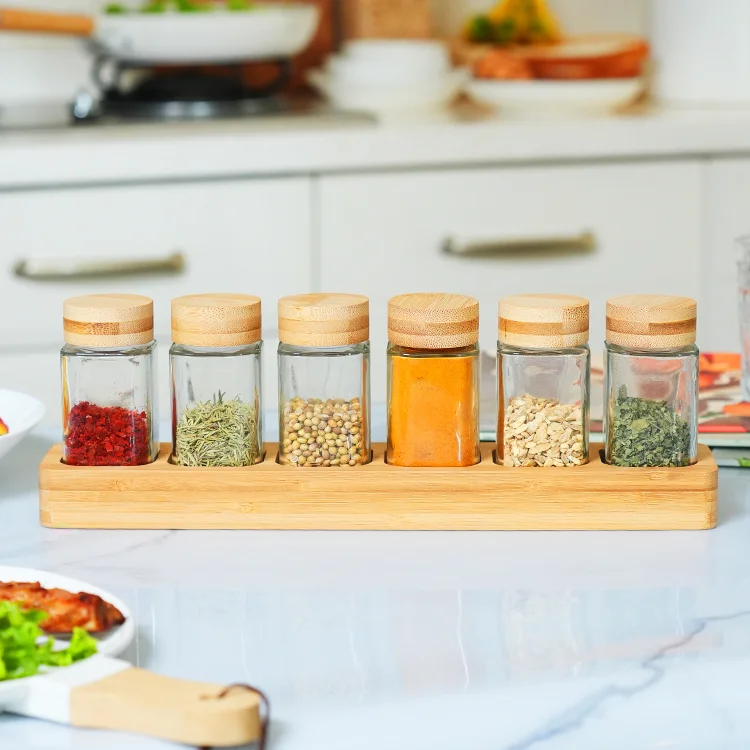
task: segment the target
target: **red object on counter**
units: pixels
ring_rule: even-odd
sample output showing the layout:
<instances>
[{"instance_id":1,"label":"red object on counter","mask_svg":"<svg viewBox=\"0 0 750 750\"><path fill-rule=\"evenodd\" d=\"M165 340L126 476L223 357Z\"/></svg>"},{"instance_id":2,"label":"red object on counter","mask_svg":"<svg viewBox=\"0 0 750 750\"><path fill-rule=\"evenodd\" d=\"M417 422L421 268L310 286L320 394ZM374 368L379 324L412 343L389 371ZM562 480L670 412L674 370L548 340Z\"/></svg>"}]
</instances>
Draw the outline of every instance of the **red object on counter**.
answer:
<instances>
[{"instance_id":1,"label":"red object on counter","mask_svg":"<svg viewBox=\"0 0 750 750\"><path fill-rule=\"evenodd\" d=\"M78 466L136 466L150 463L149 429L147 417L145 412L130 411L121 407L102 407L86 402L80 402L71 409L68 417L65 441L65 463Z\"/></svg>"}]
</instances>

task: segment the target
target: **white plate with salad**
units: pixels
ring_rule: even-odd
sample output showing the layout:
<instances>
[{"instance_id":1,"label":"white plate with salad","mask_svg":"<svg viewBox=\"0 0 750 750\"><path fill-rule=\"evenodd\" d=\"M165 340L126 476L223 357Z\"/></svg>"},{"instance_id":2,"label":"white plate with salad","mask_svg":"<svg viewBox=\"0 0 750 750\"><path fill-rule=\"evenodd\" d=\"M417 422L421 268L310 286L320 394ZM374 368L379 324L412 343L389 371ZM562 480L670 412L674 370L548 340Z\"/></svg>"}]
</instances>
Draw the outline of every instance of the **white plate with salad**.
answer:
<instances>
[{"instance_id":1,"label":"white plate with salad","mask_svg":"<svg viewBox=\"0 0 750 750\"><path fill-rule=\"evenodd\" d=\"M139 669L117 658L133 640L136 630L132 612L125 603L111 593L92 585L50 572L0 565L0 710L78 727L133 732L191 745L222 747L237 746L264 739L266 721L262 720L260 706L265 699L258 691L176 680ZM117 613L117 624L98 635L92 635L84 628L71 626L72 634L64 636L51 636L42 631L45 625L61 623L59 609L63 610L68 623L85 620L92 611L103 616L105 625L112 623L102 614L108 608ZM78 598L82 601L83 619L76 620L75 605ZM24 603L24 597L47 604L36 609ZM91 600L100 597L93 608Z\"/></svg>"}]
</instances>

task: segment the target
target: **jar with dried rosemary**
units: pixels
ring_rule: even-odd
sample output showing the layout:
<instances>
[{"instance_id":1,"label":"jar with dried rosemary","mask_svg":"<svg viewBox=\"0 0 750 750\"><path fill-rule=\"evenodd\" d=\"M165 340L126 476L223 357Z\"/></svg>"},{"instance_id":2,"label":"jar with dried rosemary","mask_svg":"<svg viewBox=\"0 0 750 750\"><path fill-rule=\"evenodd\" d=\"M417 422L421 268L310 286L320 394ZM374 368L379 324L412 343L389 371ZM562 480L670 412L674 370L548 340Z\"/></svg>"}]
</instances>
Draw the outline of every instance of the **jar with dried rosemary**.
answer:
<instances>
[{"instance_id":1,"label":"jar with dried rosemary","mask_svg":"<svg viewBox=\"0 0 750 750\"><path fill-rule=\"evenodd\" d=\"M221 294L205 294L178 298L172 301L172 329L173 343L170 352L173 434L172 462L180 466L193 467L237 467L250 466L262 461L261 336L261 303L259 298L247 295Z\"/></svg>"}]
</instances>

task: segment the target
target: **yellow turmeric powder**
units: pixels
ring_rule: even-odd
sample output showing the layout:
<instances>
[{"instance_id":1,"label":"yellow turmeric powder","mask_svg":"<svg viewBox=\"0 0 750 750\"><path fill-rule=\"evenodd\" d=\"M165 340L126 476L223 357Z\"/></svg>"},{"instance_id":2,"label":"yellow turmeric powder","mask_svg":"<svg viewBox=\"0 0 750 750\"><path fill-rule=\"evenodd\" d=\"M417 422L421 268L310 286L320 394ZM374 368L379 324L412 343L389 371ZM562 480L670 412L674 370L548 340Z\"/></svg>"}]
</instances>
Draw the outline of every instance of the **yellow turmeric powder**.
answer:
<instances>
[{"instance_id":1,"label":"yellow turmeric powder","mask_svg":"<svg viewBox=\"0 0 750 750\"><path fill-rule=\"evenodd\" d=\"M457 350L424 352L391 346L390 353L388 431L388 464L411 467L461 467L476 464L479 460L478 387L478 355L476 345Z\"/></svg>"}]
</instances>

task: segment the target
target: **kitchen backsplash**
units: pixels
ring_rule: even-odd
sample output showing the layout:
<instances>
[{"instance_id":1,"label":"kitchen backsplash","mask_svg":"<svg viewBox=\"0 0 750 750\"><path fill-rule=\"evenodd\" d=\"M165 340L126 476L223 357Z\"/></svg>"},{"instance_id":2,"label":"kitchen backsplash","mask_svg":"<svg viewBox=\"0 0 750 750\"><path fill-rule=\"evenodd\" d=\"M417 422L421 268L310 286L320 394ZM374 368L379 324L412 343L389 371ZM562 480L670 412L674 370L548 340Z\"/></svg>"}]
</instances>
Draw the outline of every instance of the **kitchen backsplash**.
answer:
<instances>
[{"instance_id":1,"label":"kitchen backsplash","mask_svg":"<svg viewBox=\"0 0 750 750\"><path fill-rule=\"evenodd\" d=\"M0 104L46 100L69 100L77 90L90 84L91 59L80 40L47 35L0 33L0 69L7 74L0 76ZM565 28L572 33L608 31L628 31L644 33L648 26L649 0L550 0L550 5L559 16ZM445 35L456 33L469 12L489 8L493 0L432 0L436 34ZM73 12L93 12L103 4L99 0L11 0L8 4L16 7Z\"/></svg>"}]
</instances>

